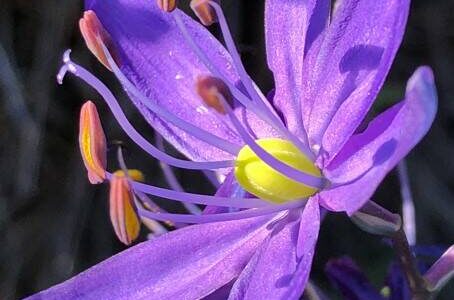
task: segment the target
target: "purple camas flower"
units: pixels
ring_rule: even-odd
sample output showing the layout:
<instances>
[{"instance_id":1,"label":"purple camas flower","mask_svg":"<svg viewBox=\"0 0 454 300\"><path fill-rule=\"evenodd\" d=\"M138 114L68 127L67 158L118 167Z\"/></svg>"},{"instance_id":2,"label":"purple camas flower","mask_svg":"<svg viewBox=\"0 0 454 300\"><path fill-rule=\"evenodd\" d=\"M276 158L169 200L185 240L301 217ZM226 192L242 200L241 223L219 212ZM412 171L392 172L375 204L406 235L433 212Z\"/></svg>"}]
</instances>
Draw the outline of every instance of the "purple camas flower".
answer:
<instances>
[{"instance_id":1,"label":"purple camas flower","mask_svg":"<svg viewBox=\"0 0 454 300\"><path fill-rule=\"evenodd\" d=\"M220 6L214 1L197 1L195 9L206 24L218 19L226 49L201 25L177 9L167 13L150 0L86 0L86 14L80 23L88 48L114 73L146 120L168 141L191 160L182 160L169 156L140 135L126 118L114 96L105 85L85 69L72 61L67 51L59 77L60 82L68 71L84 80L99 92L128 136L153 157L168 165L195 170L211 170L226 177L215 196L193 194L160 188L128 179L133 193L138 196L137 213L142 218L179 223L207 223L188 226L135 246L61 284L34 296L38 298L143 299L198 299L229 286L231 299L298 299L308 280L320 223L320 206L330 211L353 214L367 202L381 181L427 132L434 118L437 102L432 73L428 67L420 67L409 80L404 99L375 118L363 132L356 132L381 88L402 38L410 0L365 1L345 0L339 2L331 17L331 0L266 0L265 16L267 62L275 77L275 96L269 101L248 75L242 65ZM208 205L203 214L175 214L149 209L145 193L182 202ZM111 181L113 175L106 171L105 178Z\"/></svg>"},{"instance_id":2,"label":"purple camas flower","mask_svg":"<svg viewBox=\"0 0 454 300\"><path fill-rule=\"evenodd\" d=\"M343 257L336 259L330 259L325 268L325 273L333 285L341 292L345 299L354 300L368 299L373 300L382 300L386 299L393 300L409 300L414 299L407 280L401 268L397 262L392 262L389 267L383 286L380 286L381 292L377 290L362 271L350 257ZM449 247L441 256L437 253L441 250L436 246L415 246L413 250L417 263L418 267L423 274L427 289L433 292L438 291L443 287L454 274L454 246ZM429 269L427 262L427 258L433 259L440 256Z\"/></svg>"}]
</instances>

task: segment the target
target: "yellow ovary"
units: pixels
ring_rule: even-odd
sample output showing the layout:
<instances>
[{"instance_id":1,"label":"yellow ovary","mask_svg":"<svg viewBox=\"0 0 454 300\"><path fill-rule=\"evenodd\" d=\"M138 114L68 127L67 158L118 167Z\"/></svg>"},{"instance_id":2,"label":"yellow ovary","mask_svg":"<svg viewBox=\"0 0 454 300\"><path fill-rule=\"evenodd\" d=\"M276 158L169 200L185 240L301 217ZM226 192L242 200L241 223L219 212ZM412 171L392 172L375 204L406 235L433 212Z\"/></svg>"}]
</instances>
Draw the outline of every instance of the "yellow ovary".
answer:
<instances>
[{"instance_id":1,"label":"yellow ovary","mask_svg":"<svg viewBox=\"0 0 454 300\"><path fill-rule=\"evenodd\" d=\"M264 162L251 150L249 146L244 146L240 151L236 159L235 176L239 184L248 192L262 199L276 203L283 203L291 200L295 200L308 197L316 193L318 189L305 185L287 177L275 170ZM274 157L284 163L300 171L319 177L321 177L321 173L311 160L304 155L299 149L290 142L286 140L276 138L258 139L257 144Z\"/></svg>"}]
</instances>

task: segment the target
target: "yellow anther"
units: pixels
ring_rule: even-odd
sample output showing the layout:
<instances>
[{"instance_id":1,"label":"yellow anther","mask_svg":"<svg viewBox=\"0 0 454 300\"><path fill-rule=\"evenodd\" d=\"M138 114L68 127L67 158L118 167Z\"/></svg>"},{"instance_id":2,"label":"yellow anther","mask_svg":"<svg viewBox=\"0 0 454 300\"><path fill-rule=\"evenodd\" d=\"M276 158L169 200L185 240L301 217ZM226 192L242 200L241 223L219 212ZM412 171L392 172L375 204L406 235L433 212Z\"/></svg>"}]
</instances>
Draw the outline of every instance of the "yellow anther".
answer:
<instances>
[{"instance_id":1,"label":"yellow anther","mask_svg":"<svg viewBox=\"0 0 454 300\"><path fill-rule=\"evenodd\" d=\"M203 25L208 26L212 25L213 23L217 22L217 18L216 13L212 6L208 3L208 0L191 0L190 5L191 8L199 19ZM214 1L219 3L221 1Z\"/></svg>"},{"instance_id":2,"label":"yellow anther","mask_svg":"<svg viewBox=\"0 0 454 300\"><path fill-rule=\"evenodd\" d=\"M110 70L112 70L109 64L101 44L102 43L106 46L116 63L120 66L120 61L119 56L113 45L112 39L109 34L104 28L98 18L95 12L91 10L87 10L89 11L85 11L83 17L79 21L79 28L88 48L104 66Z\"/></svg>"},{"instance_id":3,"label":"yellow anther","mask_svg":"<svg viewBox=\"0 0 454 300\"><path fill-rule=\"evenodd\" d=\"M106 139L96 107L91 101L87 101L81 108L79 130L79 144L84 164L87 170L90 183L95 184L103 182L105 178L106 161Z\"/></svg>"},{"instance_id":4,"label":"yellow anther","mask_svg":"<svg viewBox=\"0 0 454 300\"><path fill-rule=\"evenodd\" d=\"M209 76L199 76L196 81L196 91L203 101L205 105L216 110L219 114L225 114L226 112L222 101L220 98L221 95L229 105L232 101L232 96L228 87L221 79L215 77Z\"/></svg>"},{"instance_id":5,"label":"yellow anther","mask_svg":"<svg viewBox=\"0 0 454 300\"><path fill-rule=\"evenodd\" d=\"M245 190L258 197L276 203L281 203L308 197L316 193L318 190L293 180L275 170L264 162L251 150L249 146L244 146L240 151L236 160L235 175L238 182ZM266 139L260 139L256 141L261 147L277 159L296 169L314 176L322 177L320 171L309 158L308 158L296 147L290 142L286 140L275 138L268 138Z\"/></svg>"},{"instance_id":6,"label":"yellow anther","mask_svg":"<svg viewBox=\"0 0 454 300\"><path fill-rule=\"evenodd\" d=\"M140 231L140 221L134 205L134 197L129 183L123 171L118 171L113 174L110 184L110 191L109 200L111 221L115 232L119 240L123 243L127 245L131 244L138 236ZM137 170L129 170L128 173L131 179L138 180L143 180L143 176L141 172Z\"/></svg>"},{"instance_id":7,"label":"yellow anther","mask_svg":"<svg viewBox=\"0 0 454 300\"><path fill-rule=\"evenodd\" d=\"M142 182L144 181L144 177L143 173L139 170L135 169L129 169L128 172L128 177L135 181ZM112 174L116 176L119 177L124 177L124 172L121 170L118 170Z\"/></svg>"},{"instance_id":8,"label":"yellow anther","mask_svg":"<svg viewBox=\"0 0 454 300\"><path fill-rule=\"evenodd\" d=\"M178 0L157 0L157 4L160 9L166 12L171 12L176 9Z\"/></svg>"}]
</instances>

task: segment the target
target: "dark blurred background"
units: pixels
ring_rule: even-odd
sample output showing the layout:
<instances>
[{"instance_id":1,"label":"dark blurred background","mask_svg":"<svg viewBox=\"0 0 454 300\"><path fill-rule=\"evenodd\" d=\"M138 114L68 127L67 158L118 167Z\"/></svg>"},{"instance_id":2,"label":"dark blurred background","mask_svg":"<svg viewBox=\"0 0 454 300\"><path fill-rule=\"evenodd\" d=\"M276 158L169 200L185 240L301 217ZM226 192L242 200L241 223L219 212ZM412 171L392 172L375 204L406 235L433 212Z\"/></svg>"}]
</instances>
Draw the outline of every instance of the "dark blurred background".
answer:
<instances>
[{"instance_id":1,"label":"dark blurred background","mask_svg":"<svg viewBox=\"0 0 454 300\"><path fill-rule=\"evenodd\" d=\"M0 299L17 299L58 283L126 248L115 237L109 221L106 186L92 186L88 184L77 144L78 110L85 99L97 100L108 139L125 141L127 162L133 167L139 165L146 175L148 181L160 186L166 186L157 163L132 144L121 131L96 94L80 81L68 77L63 86L57 86L55 78L63 51L72 47L74 58L97 74L119 95L123 95L118 83L91 55L84 45L77 24L82 12L82 1L66 0L0 0L0 272ZM454 0L414 0L406 33L403 43L375 110L379 110L402 97L407 79L419 64L427 64L434 68L439 94L439 112L431 131L409 156L407 161L416 208L418 243L424 245L439 245L443 247L453 243L454 231L453 199L454 187L454 13ZM360 264L377 287L382 286L387 267L393 258L393 252L381 238L361 232L344 215L328 215L323 225L312 276L316 284L331 297L340 299L339 294L332 289L322 269L329 258L350 255ZM233 0L222 2L249 73L265 91L272 89L272 77L266 66L263 35L263 1L248 1ZM401 201L397 176L394 171L388 176L373 199L394 212L400 212ZM188 190L212 194L213 189L202 176L193 172L178 171L177 175ZM128 113L145 135L153 137L152 131L123 96L122 102ZM451 282L438 299L454 299L454 286Z\"/></svg>"}]
</instances>

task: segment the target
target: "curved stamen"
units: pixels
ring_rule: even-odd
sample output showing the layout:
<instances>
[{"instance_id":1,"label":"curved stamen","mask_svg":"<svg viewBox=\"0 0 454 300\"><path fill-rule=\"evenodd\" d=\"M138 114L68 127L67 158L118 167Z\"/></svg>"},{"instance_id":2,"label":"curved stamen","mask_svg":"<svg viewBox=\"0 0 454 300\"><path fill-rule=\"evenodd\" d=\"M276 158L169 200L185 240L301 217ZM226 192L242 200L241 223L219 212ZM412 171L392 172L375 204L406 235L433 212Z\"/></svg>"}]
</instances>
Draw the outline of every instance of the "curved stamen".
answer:
<instances>
[{"instance_id":1,"label":"curved stamen","mask_svg":"<svg viewBox=\"0 0 454 300\"><path fill-rule=\"evenodd\" d=\"M134 191L134 194L137 196L135 200L135 204L137 208L144 207L149 211L156 212L168 213L166 210L158 206L152 199L142 192ZM185 226L185 224L179 223L175 223L168 220L167 219L164 223L169 226L175 227L176 228L180 228ZM141 219L145 219L142 217L141 215ZM147 219L149 218L144 218Z\"/></svg>"},{"instance_id":2,"label":"curved stamen","mask_svg":"<svg viewBox=\"0 0 454 300\"><path fill-rule=\"evenodd\" d=\"M255 98L255 101L252 101L233 85L229 81L209 60L200 48L195 42L190 35L177 12L172 13L179 29L195 53L201 60L213 75L222 79L229 88L234 97L246 108L260 117L274 127L279 132L292 142L308 157L314 161L315 156L305 143L289 132L275 112L264 100L258 93L257 89L245 70L228 29L226 21L221 8L218 4L208 1L208 2L215 10L218 16L225 42L233 61L233 65L239 74L241 80L251 97ZM257 107L254 103L258 105Z\"/></svg>"},{"instance_id":3,"label":"curved stamen","mask_svg":"<svg viewBox=\"0 0 454 300\"><path fill-rule=\"evenodd\" d=\"M198 170L208 169L212 170L232 167L234 163L229 160L225 161L199 162L188 161L175 158L167 154L162 152L144 138L131 124L123 112L116 99L107 87L103 83L84 68L70 61L68 49L64 56L64 64L61 68L57 76L58 81L61 84L64 77L68 71L80 78L95 89L103 98L106 102L119 124L128 136L139 146L145 151L155 158L173 166L187 169Z\"/></svg>"},{"instance_id":4,"label":"curved stamen","mask_svg":"<svg viewBox=\"0 0 454 300\"><path fill-rule=\"evenodd\" d=\"M220 184L220 182L218 178L214 172L216 171L202 170L203 173L208 180L216 189L219 188Z\"/></svg>"},{"instance_id":5,"label":"curved stamen","mask_svg":"<svg viewBox=\"0 0 454 300\"><path fill-rule=\"evenodd\" d=\"M175 201L184 202L214 206L241 208L252 208L274 206L257 198L238 198L214 196L181 192L149 185L135 181L131 181L132 190L152 195L157 197L164 198ZM109 181L112 175L112 174L106 171L106 177Z\"/></svg>"},{"instance_id":6,"label":"curved stamen","mask_svg":"<svg viewBox=\"0 0 454 300\"><path fill-rule=\"evenodd\" d=\"M137 89L133 83L132 84L121 71L107 48L102 41L99 41L103 49L105 55L114 73L127 92L129 92L139 99L141 103L158 116L190 134L200 140L218 148L233 155L236 155L240 149L240 146L230 142L224 139L210 133L180 118L156 104L156 103L144 95Z\"/></svg>"},{"instance_id":7,"label":"curved stamen","mask_svg":"<svg viewBox=\"0 0 454 300\"><path fill-rule=\"evenodd\" d=\"M190 34L187 30L182 20L177 11L172 13L172 14L179 29L185 39L190 45L191 48L199 59L200 59L210 72L217 77L223 80L229 88L234 97L247 109L254 113L270 124L270 125L278 127L275 121L271 120L264 111L260 109L244 94L221 73L210 61L200 48L195 42L192 38Z\"/></svg>"},{"instance_id":8,"label":"curved stamen","mask_svg":"<svg viewBox=\"0 0 454 300\"><path fill-rule=\"evenodd\" d=\"M314 160L315 158L311 150L308 148L307 135L304 135L304 142L302 142L285 128L282 122L275 112L267 103L268 103L263 95L258 93L253 81L247 73L242 62L234 41L230 32L225 16L221 7L219 4L213 1L208 1L209 5L211 5L216 13L226 46L234 62L234 65L243 83L249 94L256 103L262 107L262 108L270 117L278 120L277 124L279 124L280 132L282 133L290 140L308 157Z\"/></svg>"},{"instance_id":9,"label":"curved stamen","mask_svg":"<svg viewBox=\"0 0 454 300\"><path fill-rule=\"evenodd\" d=\"M160 160L159 164L166 180L167 182L173 190L180 192L184 192L183 188L176 177L173 171L169 165L161 161ZM192 203L182 202L183 205L186 209L189 212L196 215L200 215L202 213L201 212L200 208L193 204ZM155 137L157 148L164 152L163 138L157 133L155 133L156 137Z\"/></svg>"},{"instance_id":10,"label":"curved stamen","mask_svg":"<svg viewBox=\"0 0 454 300\"><path fill-rule=\"evenodd\" d=\"M118 146L117 157L118 161L125 175L128 179L130 185L133 185L132 184L134 180L128 176L128 169L125 162L121 146L119 148ZM172 184L177 188L179 192L184 192L181 186L170 169L168 165L161 162L160 161L161 166L164 165L166 166L169 173L164 172L165 176L169 175L171 177L168 179L173 179ZM201 210L194 204L185 202L181 202L188 211L189 212L193 214L199 215L201 214ZM156 206L159 208L159 206L155 205Z\"/></svg>"},{"instance_id":11,"label":"curved stamen","mask_svg":"<svg viewBox=\"0 0 454 300\"><path fill-rule=\"evenodd\" d=\"M238 132L245 142L259 158L273 169L289 178L306 185L314 188L321 189L325 186L325 179L303 172L292 167L280 161L270 154L259 145L256 142L242 125L241 123L233 112L232 108L230 107L221 94L218 94L219 99L223 104L227 113Z\"/></svg>"},{"instance_id":12,"label":"curved stamen","mask_svg":"<svg viewBox=\"0 0 454 300\"><path fill-rule=\"evenodd\" d=\"M169 220L174 222L198 224L203 223L237 220L256 217L267 215L304 206L305 200L294 200L281 205L275 205L259 208L249 209L237 212L214 214L199 215L201 216L184 214L162 213L154 213L139 207L138 211L141 216L147 218L164 221Z\"/></svg>"},{"instance_id":13,"label":"curved stamen","mask_svg":"<svg viewBox=\"0 0 454 300\"><path fill-rule=\"evenodd\" d=\"M236 48L235 43L229 30L228 25L220 5L212 1L206 1L215 10L221 29L222 34L227 48L232 58L234 66L238 73L241 81L244 85L248 93L256 103L264 108L264 111L272 114L270 116L276 119L279 123L283 122L278 118L276 113L271 107L263 106L265 98L263 94L258 92L260 91L255 88L253 81L247 73L243 65L239 54Z\"/></svg>"}]
</instances>

